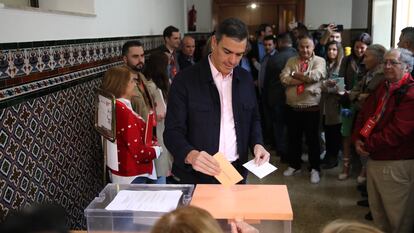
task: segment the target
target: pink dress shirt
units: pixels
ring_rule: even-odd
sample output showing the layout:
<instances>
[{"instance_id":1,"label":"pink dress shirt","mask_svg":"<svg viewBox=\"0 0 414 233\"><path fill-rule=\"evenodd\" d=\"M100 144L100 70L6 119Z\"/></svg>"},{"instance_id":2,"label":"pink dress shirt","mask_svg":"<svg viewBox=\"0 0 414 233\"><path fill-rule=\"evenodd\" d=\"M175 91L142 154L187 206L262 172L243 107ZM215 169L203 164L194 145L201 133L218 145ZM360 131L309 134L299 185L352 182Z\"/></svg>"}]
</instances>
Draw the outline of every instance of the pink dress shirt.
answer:
<instances>
[{"instance_id":1,"label":"pink dress shirt","mask_svg":"<svg viewBox=\"0 0 414 233\"><path fill-rule=\"evenodd\" d=\"M232 101L232 86L233 72L232 72L225 76L216 69L211 60L209 55L209 62L213 79L217 88L219 94L220 100L221 110L220 131L219 148L219 152L224 154L228 161L233 162L239 158L237 151L237 146L235 126L233 114Z\"/></svg>"}]
</instances>

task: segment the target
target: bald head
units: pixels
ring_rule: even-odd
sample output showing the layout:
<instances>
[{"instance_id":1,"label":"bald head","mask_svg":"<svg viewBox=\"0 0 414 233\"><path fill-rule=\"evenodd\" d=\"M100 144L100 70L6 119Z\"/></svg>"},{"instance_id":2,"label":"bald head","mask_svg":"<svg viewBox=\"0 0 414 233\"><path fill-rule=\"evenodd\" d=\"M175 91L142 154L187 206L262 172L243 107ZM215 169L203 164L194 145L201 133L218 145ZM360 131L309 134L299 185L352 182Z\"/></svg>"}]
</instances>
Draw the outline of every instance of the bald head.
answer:
<instances>
[{"instance_id":1,"label":"bald head","mask_svg":"<svg viewBox=\"0 0 414 233\"><path fill-rule=\"evenodd\" d=\"M186 35L182 40L182 53L190 57L193 57L195 49L195 39L193 37Z\"/></svg>"}]
</instances>

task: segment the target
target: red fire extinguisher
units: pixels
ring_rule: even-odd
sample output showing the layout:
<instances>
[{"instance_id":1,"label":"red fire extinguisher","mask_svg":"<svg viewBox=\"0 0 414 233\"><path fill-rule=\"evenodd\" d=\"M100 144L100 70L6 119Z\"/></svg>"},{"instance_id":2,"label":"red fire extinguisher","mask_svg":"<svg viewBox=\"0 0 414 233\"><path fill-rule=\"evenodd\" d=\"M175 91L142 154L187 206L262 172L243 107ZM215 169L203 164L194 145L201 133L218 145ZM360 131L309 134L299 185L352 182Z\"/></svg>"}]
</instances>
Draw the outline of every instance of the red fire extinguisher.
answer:
<instances>
[{"instance_id":1,"label":"red fire extinguisher","mask_svg":"<svg viewBox=\"0 0 414 233\"><path fill-rule=\"evenodd\" d=\"M197 11L195 9L194 5L192 5L192 9L189 10L188 15L188 31L196 31L196 25Z\"/></svg>"}]
</instances>

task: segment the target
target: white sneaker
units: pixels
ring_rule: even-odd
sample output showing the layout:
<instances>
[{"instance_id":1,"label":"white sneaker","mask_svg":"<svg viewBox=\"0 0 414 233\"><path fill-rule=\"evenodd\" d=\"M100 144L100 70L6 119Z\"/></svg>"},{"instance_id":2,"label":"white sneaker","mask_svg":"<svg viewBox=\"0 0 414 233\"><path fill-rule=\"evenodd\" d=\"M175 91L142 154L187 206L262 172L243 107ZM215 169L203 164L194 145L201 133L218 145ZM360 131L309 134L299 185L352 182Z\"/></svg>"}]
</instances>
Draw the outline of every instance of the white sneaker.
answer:
<instances>
[{"instance_id":1,"label":"white sneaker","mask_svg":"<svg viewBox=\"0 0 414 233\"><path fill-rule=\"evenodd\" d=\"M320 182L320 176L318 171L314 169L312 169L311 172L310 182L314 184L316 184Z\"/></svg>"},{"instance_id":2,"label":"white sneaker","mask_svg":"<svg viewBox=\"0 0 414 233\"><path fill-rule=\"evenodd\" d=\"M301 170L300 169L296 169L291 167L288 167L283 173L284 176L292 176L297 174L301 172Z\"/></svg>"}]
</instances>

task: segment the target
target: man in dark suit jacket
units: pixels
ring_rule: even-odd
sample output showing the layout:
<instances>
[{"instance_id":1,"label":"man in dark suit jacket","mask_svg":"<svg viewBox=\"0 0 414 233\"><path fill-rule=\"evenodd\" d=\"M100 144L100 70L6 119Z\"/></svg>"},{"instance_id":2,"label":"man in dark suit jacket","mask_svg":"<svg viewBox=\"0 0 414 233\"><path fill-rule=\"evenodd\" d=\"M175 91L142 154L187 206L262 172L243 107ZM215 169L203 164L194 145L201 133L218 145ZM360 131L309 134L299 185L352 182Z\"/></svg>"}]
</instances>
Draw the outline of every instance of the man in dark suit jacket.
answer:
<instances>
[{"instance_id":1,"label":"man in dark suit jacket","mask_svg":"<svg viewBox=\"0 0 414 233\"><path fill-rule=\"evenodd\" d=\"M195 64L194 56L195 48L195 39L189 35L186 35L182 40L182 48L180 52L178 54L178 61L180 69L182 70L186 68Z\"/></svg>"},{"instance_id":2,"label":"man in dark suit jacket","mask_svg":"<svg viewBox=\"0 0 414 233\"><path fill-rule=\"evenodd\" d=\"M199 63L184 70L177 75L172 84L169 95L164 135L164 143L174 158L172 173L179 179L180 183L218 183L214 176L221 172L218 162L211 156L218 152L222 153L246 179L247 173L242 164L247 161L249 148L253 149L256 163L260 165L269 160L269 153L263 148L259 114L252 77L248 72L237 66L246 49L248 31L245 24L237 19L232 18L222 21L212 39L212 54Z\"/></svg>"},{"instance_id":3,"label":"man in dark suit jacket","mask_svg":"<svg viewBox=\"0 0 414 233\"><path fill-rule=\"evenodd\" d=\"M288 33L283 33L277 37L277 41L279 53L269 59L266 69L264 81L263 98L270 110L271 114L271 120L273 125L274 143L277 155L281 157L281 161L286 161L287 146L285 136L285 129L286 125L285 120L286 98L285 93L285 89L280 80L279 76L289 58L297 55L296 50L292 46L292 41Z\"/></svg>"}]
</instances>

